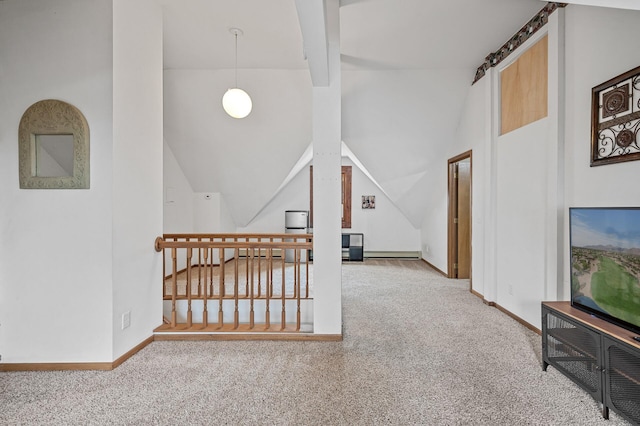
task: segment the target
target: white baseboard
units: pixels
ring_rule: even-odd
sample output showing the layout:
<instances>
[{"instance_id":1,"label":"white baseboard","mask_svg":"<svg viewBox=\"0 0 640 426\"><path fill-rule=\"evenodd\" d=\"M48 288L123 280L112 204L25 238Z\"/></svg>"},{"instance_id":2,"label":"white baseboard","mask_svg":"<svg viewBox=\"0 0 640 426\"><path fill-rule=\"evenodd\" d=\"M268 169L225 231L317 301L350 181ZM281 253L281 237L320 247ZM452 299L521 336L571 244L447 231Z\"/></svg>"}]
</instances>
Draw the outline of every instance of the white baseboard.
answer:
<instances>
[{"instance_id":1,"label":"white baseboard","mask_svg":"<svg viewBox=\"0 0 640 426\"><path fill-rule=\"evenodd\" d=\"M367 251L365 250L363 254L363 258L400 258L421 259L421 251Z\"/></svg>"}]
</instances>

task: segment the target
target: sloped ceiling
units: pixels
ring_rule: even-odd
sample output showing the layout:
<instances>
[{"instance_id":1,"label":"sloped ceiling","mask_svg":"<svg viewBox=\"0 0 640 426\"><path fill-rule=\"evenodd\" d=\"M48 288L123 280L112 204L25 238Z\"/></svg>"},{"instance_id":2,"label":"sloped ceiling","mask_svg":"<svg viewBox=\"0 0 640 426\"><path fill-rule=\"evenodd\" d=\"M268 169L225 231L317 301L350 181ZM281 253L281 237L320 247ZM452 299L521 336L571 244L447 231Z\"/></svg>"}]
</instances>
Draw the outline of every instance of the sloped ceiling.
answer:
<instances>
[{"instance_id":1,"label":"sloped ceiling","mask_svg":"<svg viewBox=\"0 0 640 426\"><path fill-rule=\"evenodd\" d=\"M294 0L161 0L164 10L165 138L195 192L222 192L237 226L245 226L271 199L311 142L311 81L304 55L303 42ZM425 189L433 173L443 173L447 162L442 157L448 138L455 132L463 103L477 66L545 5L538 0L342 0L341 5L341 30L343 140L394 202L416 228L420 227L428 200ZM243 120L231 119L222 111L221 98L225 91L234 85L234 38L228 30L237 26L245 32L238 40L238 85L251 95L254 105L252 113Z\"/></svg>"}]
</instances>

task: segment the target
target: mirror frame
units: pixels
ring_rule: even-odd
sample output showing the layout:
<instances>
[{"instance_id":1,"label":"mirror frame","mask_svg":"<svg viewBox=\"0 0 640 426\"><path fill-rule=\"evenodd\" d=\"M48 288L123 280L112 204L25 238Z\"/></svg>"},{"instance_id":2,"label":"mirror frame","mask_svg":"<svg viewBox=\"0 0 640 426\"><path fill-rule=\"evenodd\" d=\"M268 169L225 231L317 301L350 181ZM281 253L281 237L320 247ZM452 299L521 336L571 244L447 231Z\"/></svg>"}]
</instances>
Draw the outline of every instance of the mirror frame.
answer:
<instances>
[{"instance_id":1,"label":"mirror frame","mask_svg":"<svg viewBox=\"0 0 640 426\"><path fill-rule=\"evenodd\" d=\"M90 141L88 124L83 114L75 106L59 100L47 99L35 103L27 109L20 120L18 136L19 142L19 180L21 189L88 189L90 180L89 165L89 149ZM73 135L73 176L47 177L36 176L36 135L60 135L62 134Z\"/></svg>"}]
</instances>

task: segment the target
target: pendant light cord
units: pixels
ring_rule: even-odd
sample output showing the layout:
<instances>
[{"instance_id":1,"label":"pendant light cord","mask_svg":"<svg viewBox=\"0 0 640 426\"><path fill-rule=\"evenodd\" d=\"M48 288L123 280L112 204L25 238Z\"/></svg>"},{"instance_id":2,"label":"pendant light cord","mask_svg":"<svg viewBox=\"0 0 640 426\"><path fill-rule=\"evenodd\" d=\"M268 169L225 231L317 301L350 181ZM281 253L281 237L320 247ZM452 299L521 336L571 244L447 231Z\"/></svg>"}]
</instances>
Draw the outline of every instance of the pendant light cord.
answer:
<instances>
[{"instance_id":1,"label":"pendant light cord","mask_svg":"<svg viewBox=\"0 0 640 426\"><path fill-rule=\"evenodd\" d=\"M236 89L238 87L237 80L237 53L238 37L238 33L236 30L235 35L235 85Z\"/></svg>"}]
</instances>

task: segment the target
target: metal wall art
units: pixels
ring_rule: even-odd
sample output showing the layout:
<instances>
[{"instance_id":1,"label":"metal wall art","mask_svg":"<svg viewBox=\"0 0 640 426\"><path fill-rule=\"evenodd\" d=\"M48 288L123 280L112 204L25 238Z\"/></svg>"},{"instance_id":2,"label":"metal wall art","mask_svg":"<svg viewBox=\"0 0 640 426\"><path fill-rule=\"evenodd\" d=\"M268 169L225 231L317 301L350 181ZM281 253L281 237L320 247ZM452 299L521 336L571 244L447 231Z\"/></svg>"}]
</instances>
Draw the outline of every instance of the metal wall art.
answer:
<instances>
[{"instance_id":1,"label":"metal wall art","mask_svg":"<svg viewBox=\"0 0 640 426\"><path fill-rule=\"evenodd\" d=\"M591 148L591 166L595 166L628 161L640 160L640 147L638 138L640 127L640 66L591 89L592 91L592 125Z\"/></svg>"}]
</instances>

